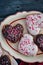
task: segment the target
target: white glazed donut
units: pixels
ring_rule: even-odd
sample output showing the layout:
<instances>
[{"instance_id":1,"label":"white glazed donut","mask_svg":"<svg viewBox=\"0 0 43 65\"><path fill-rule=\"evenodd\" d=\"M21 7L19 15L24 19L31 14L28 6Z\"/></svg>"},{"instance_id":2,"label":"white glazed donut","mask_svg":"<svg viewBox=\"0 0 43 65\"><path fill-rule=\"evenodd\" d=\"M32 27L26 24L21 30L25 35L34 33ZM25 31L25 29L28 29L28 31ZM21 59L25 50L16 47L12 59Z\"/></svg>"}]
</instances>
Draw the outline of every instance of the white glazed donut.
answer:
<instances>
[{"instance_id":1,"label":"white glazed donut","mask_svg":"<svg viewBox=\"0 0 43 65\"><path fill-rule=\"evenodd\" d=\"M43 17L42 19L43 15L43 14L30 14L32 15L28 15L26 18L26 23L28 31L33 35L35 35L39 34L40 28L42 28L43 26Z\"/></svg>"},{"instance_id":2,"label":"white glazed donut","mask_svg":"<svg viewBox=\"0 0 43 65\"><path fill-rule=\"evenodd\" d=\"M33 37L29 34L24 34L24 35L21 39L19 43L18 48L19 52L25 55L29 56L33 55L31 56L35 56L36 55L38 51L38 47L34 44L33 39Z\"/></svg>"},{"instance_id":3,"label":"white glazed donut","mask_svg":"<svg viewBox=\"0 0 43 65\"><path fill-rule=\"evenodd\" d=\"M41 16L41 20L39 24L39 27L42 28L43 28L43 13Z\"/></svg>"},{"instance_id":4,"label":"white glazed donut","mask_svg":"<svg viewBox=\"0 0 43 65\"><path fill-rule=\"evenodd\" d=\"M33 35L37 35L39 33L40 29L37 25L32 25L28 27L29 32Z\"/></svg>"}]
</instances>

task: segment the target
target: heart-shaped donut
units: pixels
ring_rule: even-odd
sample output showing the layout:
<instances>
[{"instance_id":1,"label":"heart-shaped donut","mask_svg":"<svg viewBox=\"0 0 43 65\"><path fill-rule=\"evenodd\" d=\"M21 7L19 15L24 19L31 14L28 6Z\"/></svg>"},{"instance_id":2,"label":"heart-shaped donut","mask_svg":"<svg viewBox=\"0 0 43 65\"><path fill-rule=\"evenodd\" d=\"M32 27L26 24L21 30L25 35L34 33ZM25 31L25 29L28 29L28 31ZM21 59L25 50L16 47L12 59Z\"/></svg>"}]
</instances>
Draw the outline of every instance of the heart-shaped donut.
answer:
<instances>
[{"instance_id":1,"label":"heart-shaped donut","mask_svg":"<svg viewBox=\"0 0 43 65\"><path fill-rule=\"evenodd\" d=\"M36 55L38 51L38 47L34 44L33 39L33 37L29 34L24 34L24 35L21 39L19 43L18 48L19 52L25 55L29 56L30 55L35 56Z\"/></svg>"},{"instance_id":2,"label":"heart-shaped donut","mask_svg":"<svg viewBox=\"0 0 43 65\"><path fill-rule=\"evenodd\" d=\"M42 19L43 15L43 14L30 14L32 15L28 15L26 18L26 26L28 30L32 35L36 35L39 34L40 29L43 28L43 17Z\"/></svg>"},{"instance_id":3,"label":"heart-shaped donut","mask_svg":"<svg viewBox=\"0 0 43 65\"><path fill-rule=\"evenodd\" d=\"M24 29L22 25L20 24L15 25L17 26L5 25L4 25L2 29L2 33L4 37L5 38L14 43L16 43L19 39L20 41L20 39L23 35L23 31Z\"/></svg>"},{"instance_id":4,"label":"heart-shaped donut","mask_svg":"<svg viewBox=\"0 0 43 65\"><path fill-rule=\"evenodd\" d=\"M43 34L39 34L35 36L37 37L34 38L34 42L35 42L42 52L43 52Z\"/></svg>"}]
</instances>

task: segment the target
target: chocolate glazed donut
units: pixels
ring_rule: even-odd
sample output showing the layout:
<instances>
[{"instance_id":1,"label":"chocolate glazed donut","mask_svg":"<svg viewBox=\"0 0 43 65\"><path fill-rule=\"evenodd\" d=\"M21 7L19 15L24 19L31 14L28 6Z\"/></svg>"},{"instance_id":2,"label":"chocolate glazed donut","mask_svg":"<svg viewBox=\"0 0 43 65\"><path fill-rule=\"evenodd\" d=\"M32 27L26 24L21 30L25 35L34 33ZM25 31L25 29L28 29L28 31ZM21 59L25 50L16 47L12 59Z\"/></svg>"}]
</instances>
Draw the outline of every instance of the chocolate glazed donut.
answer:
<instances>
[{"instance_id":1,"label":"chocolate glazed donut","mask_svg":"<svg viewBox=\"0 0 43 65\"><path fill-rule=\"evenodd\" d=\"M2 56L0 58L0 65L11 65L11 63L10 58L6 55Z\"/></svg>"},{"instance_id":2,"label":"chocolate glazed donut","mask_svg":"<svg viewBox=\"0 0 43 65\"><path fill-rule=\"evenodd\" d=\"M16 26L7 25L3 26L2 31L3 37L12 42L15 43L19 40L20 40L20 39L23 35L23 31L24 29L22 25L21 24L17 24Z\"/></svg>"},{"instance_id":3,"label":"chocolate glazed donut","mask_svg":"<svg viewBox=\"0 0 43 65\"><path fill-rule=\"evenodd\" d=\"M38 34L34 39L34 41L43 53L43 34Z\"/></svg>"}]
</instances>

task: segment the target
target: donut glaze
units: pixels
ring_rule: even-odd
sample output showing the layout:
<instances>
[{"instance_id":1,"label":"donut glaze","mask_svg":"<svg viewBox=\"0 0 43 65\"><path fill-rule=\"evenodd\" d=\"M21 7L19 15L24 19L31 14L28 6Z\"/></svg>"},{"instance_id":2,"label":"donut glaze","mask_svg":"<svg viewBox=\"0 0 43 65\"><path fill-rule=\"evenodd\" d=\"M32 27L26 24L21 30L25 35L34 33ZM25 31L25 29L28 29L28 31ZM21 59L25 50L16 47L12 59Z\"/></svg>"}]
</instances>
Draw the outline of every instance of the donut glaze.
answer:
<instances>
[{"instance_id":1,"label":"donut glaze","mask_svg":"<svg viewBox=\"0 0 43 65\"><path fill-rule=\"evenodd\" d=\"M17 24L16 26L7 25L3 26L2 33L4 38L5 38L14 43L16 43L19 39L20 41L21 36L22 38L24 28L23 27L21 24Z\"/></svg>"},{"instance_id":2,"label":"donut glaze","mask_svg":"<svg viewBox=\"0 0 43 65\"><path fill-rule=\"evenodd\" d=\"M38 47L34 44L33 39L33 37L29 34L24 34L24 35L21 39L18 46L18 51L23 54L29 56L35 56L36 55L38 51Z\"/></svg>"},{"instance_id":3,"label":"donut glaze","mask_svg":"<svg viewBox=\"0 0 43 65\"><path fill-rule=\"evenodd\" d=\"M42 52L43 50L43 34L38 34L34 39L34 41L40 49Z\"/></svg>"}]
</instances>

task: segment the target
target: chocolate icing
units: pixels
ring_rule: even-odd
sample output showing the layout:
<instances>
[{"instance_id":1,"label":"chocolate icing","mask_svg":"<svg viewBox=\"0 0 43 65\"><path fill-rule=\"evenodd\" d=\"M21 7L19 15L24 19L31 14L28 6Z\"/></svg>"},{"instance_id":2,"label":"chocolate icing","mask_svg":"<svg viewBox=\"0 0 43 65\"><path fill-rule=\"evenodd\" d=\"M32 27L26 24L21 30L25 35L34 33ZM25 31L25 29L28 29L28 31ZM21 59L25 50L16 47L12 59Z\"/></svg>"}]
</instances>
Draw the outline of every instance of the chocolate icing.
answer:
<instances>
[{"instance_id":1,"label":"chocolate icing","mask_svg":"<svg viewBox=\"0 0 43 65\"><path fill-rule=\"evenodd\" d=\"M6 55L2 56L0 58L0 65L11 65L11 62L8 56Z\"/></svg>"},{"instance_id":2,"label":"chocolate icing","mask_svg":"<svg viewBox=\"0 0 43 65\"><path fill-rule=\"evenodd\" d=\"M42 52L43 50L43 34L38 34L34 39L34 41L40 49Z\"/></svg>"},{"instance_id":3,"label":"chocolate icing","mask_svg":"<svg viewBox=\"0 0 43 65\"><path fill-rule=\"evenodd\" d=\"M14 43L18 41L18 39L19 41L23 34L23 26L21 24L17 24L16 26L7 25L3 26L2 33L5 38Z\"/></svg>"}]
</instances>

